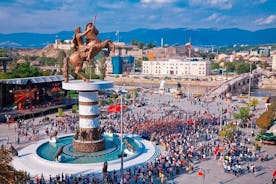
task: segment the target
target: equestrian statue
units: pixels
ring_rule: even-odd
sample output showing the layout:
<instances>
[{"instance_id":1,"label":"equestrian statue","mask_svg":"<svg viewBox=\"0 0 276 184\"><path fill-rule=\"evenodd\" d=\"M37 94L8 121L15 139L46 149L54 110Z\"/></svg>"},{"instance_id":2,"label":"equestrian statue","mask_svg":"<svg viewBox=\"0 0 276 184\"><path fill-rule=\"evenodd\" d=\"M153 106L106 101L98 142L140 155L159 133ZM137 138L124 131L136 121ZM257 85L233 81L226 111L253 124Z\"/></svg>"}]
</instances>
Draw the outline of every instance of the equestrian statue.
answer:
<instances>
[{"instance_id":1,"label":"equestrian statue","mask_svg":"<svg viewBox=\"0 0 276 184\"><path fill-rule=\"evenodd\" d=\"M96 36L100 33L99 32L95 25L96 16L95 15L93 22L94 23L90 22L86 24L84 32L81 32L81 28L79 26L75 28L75 33L73 37L73 47L74 51L71 55L64 58L63 63L63 70L64 82L68 82L69 79L68 74L68 62L70 62L74 69L76 74L82 79L86 82L89 82L89 78L88 80L81 72L83 65L85 61L91 62L91 59L99 53L102 49L106 48L107 52L106 56L109 56L110 52L114 53L115 51L115 45L111 42L113 41L109 40L102 41ZM86 37L86 42L82 41L84 36ZM92 62L92 66L96 67L95 66L94 62Z\"/></svg>"}]
</instances>

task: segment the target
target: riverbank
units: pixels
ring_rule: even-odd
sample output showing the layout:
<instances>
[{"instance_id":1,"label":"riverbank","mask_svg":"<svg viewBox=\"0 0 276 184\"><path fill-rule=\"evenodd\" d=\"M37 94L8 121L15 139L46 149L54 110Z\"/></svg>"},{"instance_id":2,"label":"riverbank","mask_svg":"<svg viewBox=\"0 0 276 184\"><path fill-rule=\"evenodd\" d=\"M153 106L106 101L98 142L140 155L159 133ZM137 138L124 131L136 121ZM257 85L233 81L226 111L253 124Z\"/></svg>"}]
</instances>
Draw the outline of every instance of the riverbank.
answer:
<instances>
[{"instance_id":1,"label":"riverbank","mask_svg":"<svg viewBox=\"0 0 276 184\"><path fill-rule=\"evenodd\" d=\"M117 85L139 86L158 86L158 88L162 80L164 80L166 85L172 86L176 86L179 83L184 87L188 86L190 82L190 86L205 87L214 87L219 85L223 83L223 81L221 80L197 80L193 80L189 82L187 79L163 79L153 78L147 79L143 78L125 77L114 77L108 76L104 79L112 81Z\"/></svg>"},{"instance_id":2,"label":"riverbank","mask_svg":"<svg viewBox=\"0 0 276 184\"><path fill-rule=\"evenodd\" d=\"M266 78L261 80L263 81L260 81L259 86L259 88L264 89L269 89L276 90L276 78L274 77L270 77L272 78Z\"/></svg>"}]
</instances>

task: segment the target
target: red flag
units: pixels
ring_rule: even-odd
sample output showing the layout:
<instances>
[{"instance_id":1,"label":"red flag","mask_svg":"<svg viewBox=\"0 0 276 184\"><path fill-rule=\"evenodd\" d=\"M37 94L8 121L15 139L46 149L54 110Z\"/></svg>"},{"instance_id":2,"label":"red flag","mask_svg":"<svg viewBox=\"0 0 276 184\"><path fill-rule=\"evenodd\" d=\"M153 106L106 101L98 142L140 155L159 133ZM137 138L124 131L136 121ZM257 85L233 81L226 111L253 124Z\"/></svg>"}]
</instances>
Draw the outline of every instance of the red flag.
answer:
<instances>
[{"instance_id":1,"label":"red flag","mask_svg":"<svg viewBox=\"0 0 276 184\"><path fill-rule=\"evenodd\" d=\"M275 169L272 175L274 177L276 177L276 171Z\"/></svg>"},{"instance_id":2,"label":"red flag","mask_svg":"<svg viewBox=\"0 0 276 184\"><path fill-rule=\"evenodd\" d=\"M122 106L118 104L116 105L110 105L107 110L108 110L109 113L116 112L114 113L122 111L121 110L121 106L123 110L124 109L126 108L126 105L122 105Z\"/></svg>"}]
</instances>

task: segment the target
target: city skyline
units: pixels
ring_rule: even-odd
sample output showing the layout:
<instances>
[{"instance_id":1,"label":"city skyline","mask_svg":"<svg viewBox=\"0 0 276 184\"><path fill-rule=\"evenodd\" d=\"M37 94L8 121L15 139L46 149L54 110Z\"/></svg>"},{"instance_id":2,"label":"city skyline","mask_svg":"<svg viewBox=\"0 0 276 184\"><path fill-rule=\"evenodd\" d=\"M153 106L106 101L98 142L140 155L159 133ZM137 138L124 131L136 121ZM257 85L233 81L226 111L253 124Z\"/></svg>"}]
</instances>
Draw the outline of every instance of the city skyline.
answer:
<instances>
[{"instance_id":1,"label":"city skyline","mask_svg":"<svg viewBox=\"0 0 276 184\"><path fill-rule=\"evenodd\" d=\"M75 26L81 26L83 28L86 23L92 21L94 16L97 16L96 24L101 32L106 32L121 31L119 32L130 31L139 28L159 29L160 28L187 28L191 29L202 28L215 28L219 29L230 28L237 28L249 30L257 30L276 27L276 1L272 0L253 0L249 2L245 0L164 0L119 0L121 1L109 0L102 1L98 0L93 1L77 0L78 1L70 0L56 1L44 0L40 1L30 0L26 1L22 0L5 0L0 2L0 14L1 28L0 33L17 33L21 32L44 33L53 33L73 30Z\"/></svg>"}]
</instances>

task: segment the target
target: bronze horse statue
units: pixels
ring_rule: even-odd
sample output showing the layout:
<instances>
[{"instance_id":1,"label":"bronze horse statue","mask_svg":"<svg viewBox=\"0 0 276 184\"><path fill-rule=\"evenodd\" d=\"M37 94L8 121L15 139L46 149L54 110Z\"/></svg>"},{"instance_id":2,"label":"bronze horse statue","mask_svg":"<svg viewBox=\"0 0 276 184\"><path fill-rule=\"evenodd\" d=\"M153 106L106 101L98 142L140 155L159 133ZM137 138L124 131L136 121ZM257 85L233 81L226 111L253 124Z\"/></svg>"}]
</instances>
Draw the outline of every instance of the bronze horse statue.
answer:
<instances>
[{"instance_id":1,"label":"bronze horse statue","mask_svg":"<svg viewBox=\"0 0 276 184\"><path fill-rule=\"evenodd\" d=\"M115 53L115 46L112 42L111 40L107 40L103 41L97 38L99 31L95 28L94 24L90 22L86 25L85 32L83 33L76 33L73 38L73 41L75 50L68 58L68 56L64 58L63 63L63 68L64 82L68 82L69 79L68 74L68 63L69 61L75 70L75 73L82 79L86 82L89 82L89 78L88 80L81 72L84 62L86 61L90 62L92 58L105 48L107 49L107 53L106 56L108 57L110 53L111 52ZM86 44L82 44L82 36L86 36ZM76 34L81 34L79 35L81 36L76 38ZM93 66L95 66L94 62L93 64L92 62Z\"/></svg>"},{"instance_id":2,"label":"bronze horse statue","mask_svg":"<svg viewBox=\"0 0 276 184\"><path fill-rule=\"evenodd\" d=\"M58 157L63 153L64 145L62 145L58 150L55 155L55 160L58 160Z\"/></svg>"}]
</instances>

